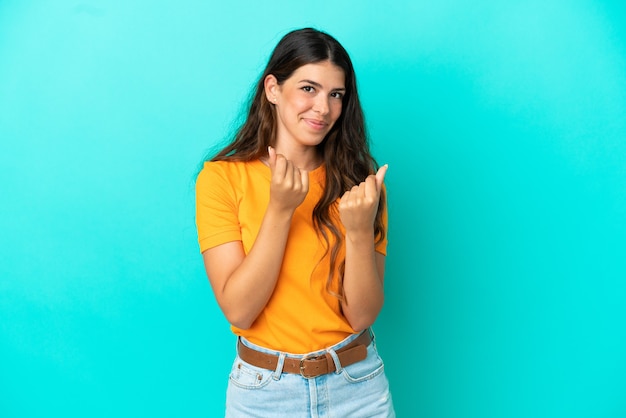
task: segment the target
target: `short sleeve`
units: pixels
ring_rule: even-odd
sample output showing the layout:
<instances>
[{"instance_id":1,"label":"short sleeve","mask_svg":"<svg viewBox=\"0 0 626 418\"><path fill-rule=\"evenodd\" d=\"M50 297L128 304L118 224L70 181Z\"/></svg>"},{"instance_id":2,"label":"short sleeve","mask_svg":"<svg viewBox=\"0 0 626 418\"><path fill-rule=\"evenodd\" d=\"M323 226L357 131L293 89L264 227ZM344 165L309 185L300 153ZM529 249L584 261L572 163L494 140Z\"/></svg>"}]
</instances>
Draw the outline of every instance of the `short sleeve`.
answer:
<instances>
[{"instance_id":1,"label":"short sleeve","mask_svg":"<svg viewBox=\"0 0 626 418\"><path fill-rule=\"evenodd\" d=\"M237 196L232 183L233 179L229 177L225 167L228 163L206 162L196 181L196 222L200 252L203 252L208 249L228 242L241 240L241 229L237 215L238 211L238 205Z\"/></svg>"}]
</instances>

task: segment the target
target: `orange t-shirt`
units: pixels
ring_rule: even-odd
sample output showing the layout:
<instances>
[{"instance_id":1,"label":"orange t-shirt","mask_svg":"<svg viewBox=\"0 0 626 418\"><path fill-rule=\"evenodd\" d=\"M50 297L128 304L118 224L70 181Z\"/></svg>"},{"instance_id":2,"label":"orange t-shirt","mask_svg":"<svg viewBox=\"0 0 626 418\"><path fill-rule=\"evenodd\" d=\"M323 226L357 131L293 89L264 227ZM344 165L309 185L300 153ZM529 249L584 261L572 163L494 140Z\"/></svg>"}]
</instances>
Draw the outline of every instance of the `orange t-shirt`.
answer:
<instances>
[{"instance_id":1,"label":"orange t-shirt","mask_svg":"<svg viewBox=\"0 0 626 418\"><path fill-rule=\"evenodd\" d=\"M329 270L329 256L324 257L325 243L315 230L312 221L312 212L323 193L325 170L322 166L309 173L309 191L304 201L296 210L293 216L282 265L275 289L270 299L251 327L246 330L231 326L233 332L260 346L291 353L305 353L325 348L338 342L355 332L341 313L339 300L328 291L326 287ZM258 160L247 162L206 162L196 181L196 221L201 252L213 247L232 241L241 241L246 255L254 243L269 201L271 174L270 168ZM375 247L378 252L386 254L387 238ZM343 248L339 260L343 259L345 252ZM343 233L343 227L338 220L338 225Z\"/></svg>"}]
</instances>

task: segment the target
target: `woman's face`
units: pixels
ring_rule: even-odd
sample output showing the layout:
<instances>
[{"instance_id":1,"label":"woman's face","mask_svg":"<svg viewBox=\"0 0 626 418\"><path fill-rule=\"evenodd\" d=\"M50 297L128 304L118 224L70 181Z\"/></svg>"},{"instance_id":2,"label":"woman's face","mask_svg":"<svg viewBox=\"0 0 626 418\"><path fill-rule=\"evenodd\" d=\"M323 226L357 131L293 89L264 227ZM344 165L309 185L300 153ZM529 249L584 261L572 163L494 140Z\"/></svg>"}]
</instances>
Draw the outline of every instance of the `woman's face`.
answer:
<instances>
[{"instance_id":1,"label":"woman's face","mask_svg":"<svg viewBox=\"0 0 626 418\"><path fill-rule=\"evenodd\" d=\"M341 114L343 97L345 93L345 76L343 70L329 61L325 61L318 63L305 65L299 68L286 80L280 86L273 75L269 75L265 80L266 94L269 101L275 105L277 118L277 147L283 146L314 147L321 143Z\"/></svg>"}]
</instances>

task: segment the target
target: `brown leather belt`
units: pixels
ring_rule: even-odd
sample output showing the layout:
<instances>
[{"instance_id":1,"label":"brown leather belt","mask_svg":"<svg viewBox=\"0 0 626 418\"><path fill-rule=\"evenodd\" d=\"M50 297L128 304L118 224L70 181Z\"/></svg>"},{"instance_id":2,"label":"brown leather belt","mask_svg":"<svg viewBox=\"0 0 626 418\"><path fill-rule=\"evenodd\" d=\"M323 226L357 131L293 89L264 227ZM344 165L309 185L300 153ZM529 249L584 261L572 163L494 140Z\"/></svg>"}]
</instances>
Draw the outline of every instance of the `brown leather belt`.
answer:
<instances>
[{"instance_id":1,"label":"brown leather belt","mask_svg":"<svg viewBox=\"0 0 626 418\"><path fill-rule=\"evenodd\" d=\"M305 355L301 357L285 357L282 371L288 373L299 374L306 378L312 378L333 372L336 370L332 356L327 352L317 357L310 357ZM364 360L367 356L367 346L372 342L369 330L366 330L352 342L336 351L341 366L344 367L358 362ZM254 366L270 370L276 370L279 360L279 356L271 354L260 352L246 346L240 340L238 343L238 353L240 358L244 361Z\"/></svg>"}]
</instances>

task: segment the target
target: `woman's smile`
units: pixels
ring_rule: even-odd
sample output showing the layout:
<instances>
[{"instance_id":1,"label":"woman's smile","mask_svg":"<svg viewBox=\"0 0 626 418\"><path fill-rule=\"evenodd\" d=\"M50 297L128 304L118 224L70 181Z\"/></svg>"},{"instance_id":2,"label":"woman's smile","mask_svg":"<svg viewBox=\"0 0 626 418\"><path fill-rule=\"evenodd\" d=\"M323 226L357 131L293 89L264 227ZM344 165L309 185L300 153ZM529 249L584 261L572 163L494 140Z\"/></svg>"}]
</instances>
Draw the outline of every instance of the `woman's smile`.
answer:
<instances>
[{"instance_id":1,"label":"woman's smile","mask_svg":"<svg viewBox=\"0 0 626 418\"><path fill-rule=\"evenodd\" d=\"M315 130L319 131L323 131L329 125L325 121L308 118L304 118L304 120L309 126Z\"/></svg>"}]
</instances>

